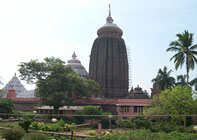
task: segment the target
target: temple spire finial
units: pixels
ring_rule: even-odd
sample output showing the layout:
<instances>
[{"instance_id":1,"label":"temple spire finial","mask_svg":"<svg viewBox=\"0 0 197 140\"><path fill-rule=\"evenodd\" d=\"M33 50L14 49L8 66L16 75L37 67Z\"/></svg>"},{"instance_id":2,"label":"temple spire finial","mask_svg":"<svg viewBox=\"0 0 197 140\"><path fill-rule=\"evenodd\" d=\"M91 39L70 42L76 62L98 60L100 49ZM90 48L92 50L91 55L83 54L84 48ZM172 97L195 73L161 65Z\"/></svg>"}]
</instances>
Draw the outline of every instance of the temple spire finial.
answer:
<instances>
[{"instance_id":1,"label":"temple spire finial","mask_svg":"<svg viewBox=\"0 0 197 140\"><path fill-rule=\"evenodd\" d=\"M109 3L109 15L106 20L107 23L113 23L113 20L111 16L111 7Z\"/></svg>"},{"instance_id":2,"label":"temple spire finial","mask_svg":"<svg viewBox=\"0 0 197 140\"><path fill-rule=\"evenodd\" d=\"M110 2L109 5L109 17L111 17L111 11Z\"/></svg>"},{"instance_id":3,"label":"temple spire finial","mask_svg":"<svg viewBox=\"0 0 197 140\"><path fill-rule=\"evenodd\" d=\"M75 58L77 57L74 50L72 57L73 59L77 59Z\"/></svg>"}]
</instances>

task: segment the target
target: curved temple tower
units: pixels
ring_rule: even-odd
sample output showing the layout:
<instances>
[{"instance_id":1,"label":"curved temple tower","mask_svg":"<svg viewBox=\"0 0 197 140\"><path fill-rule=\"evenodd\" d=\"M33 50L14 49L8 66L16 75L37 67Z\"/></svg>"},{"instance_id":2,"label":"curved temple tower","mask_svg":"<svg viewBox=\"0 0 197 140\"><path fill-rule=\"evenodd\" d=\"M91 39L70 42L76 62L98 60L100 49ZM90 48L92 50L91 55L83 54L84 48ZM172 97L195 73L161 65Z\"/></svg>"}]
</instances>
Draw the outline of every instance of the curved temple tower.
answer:
<instances>
[{"instance_id":1,"label":"curved temple tower","mask_svg":"<svg viewBox=\"0 0 197 140\"><path fill-rule=\"evenodd\" d=\"M94 80L98 82L101 88L101 95L102 95L106 98L122 98L128 95L128 64L127 53L125 43L123 39L122 40L123 31L115 24L113 22L110 9L109 10L109 15L106 20L106 24L103 25L97 32L98 37L95 40L92 47L90 58L89 77Z\"/></svg>"}]
</instances>

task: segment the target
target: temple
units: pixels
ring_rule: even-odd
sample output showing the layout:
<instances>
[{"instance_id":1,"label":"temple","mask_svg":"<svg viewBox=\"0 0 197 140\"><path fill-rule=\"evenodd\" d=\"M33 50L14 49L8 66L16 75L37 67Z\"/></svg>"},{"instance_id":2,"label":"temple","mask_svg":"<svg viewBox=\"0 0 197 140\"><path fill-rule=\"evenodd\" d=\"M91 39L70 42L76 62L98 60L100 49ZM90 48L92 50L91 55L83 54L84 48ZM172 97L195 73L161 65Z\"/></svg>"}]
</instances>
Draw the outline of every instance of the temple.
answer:
<instances>
[{"instance_id":1,"label":"temple","mask_svg":"<svg viewBox=\"0 0 197 140\"><path fill-rule=\"evenodd\" d=\"M8 93L8 91L12 88L14 89L16 93L16 97L25 98L29 98L29 97L31 98L35 97L34 94L34 90L26 90L26 89L20 81L16 75L15 73L14 75L10 81L6 84L4 88L6 93ZM7 96L6 94L5 96Z\"/></svg>"},{"instance_id":2,"label":"temple","mask_svg":"<svg viewBox=\"0 0 197 140\"><path fill-rule=\"evenodd\" d=\"M72 56L72 59L71 59L67 61L67 65L65 66L70 66L78 75L80 78L87 79L88 78L88 74L84 66L82 65L80 60L76 59L77 55L76 57L75 51Z\"/></svg>"},{"instance_id":3,"label":"temple","mask_svg":"<svg viewBox=\"0 0 197 140\"><path fill-rule=\"evenodd\" d=\"M117 25L113 23L113 20L111 16L111 11L109 8L109 15L106 20L106 24L103 25L97 32L98 37L95 40L93 44L90 57L89 72L89 77L99 83L100 87L101 87L100 94L105 98L123 98L127 96L128 94L128 63L126 47L124 40L122 38L123 32Z\"/></svg>"},{"instance_id":4,"label":"temple","mask_svg":"<svg viewBox=\"0 0 197 140\"><path fill-rule=\"evenodd\" d=\"M109 8L109 15L106 20L106 24L99 28L97 32L98 37L95 40L93 44L90 57L89 70L89 76L85 68L77 58L75 51L72 55L72 58L67 61L66 67L70 67L77 73L79 77L85 79L89 78L95 80L101 87L99 96L92 94L91 98L86 99L84 98L77 100L75 103L76 106L65 106L60 108L58 113L66 115L71 114L78 110L82 110L85 105L92 105L101 107L104 112L110 112L114 115L116 115L121 119L128 119L132 116L143 112L143 108L147 106L150 100L147 94L143 91L141 87L132 88L130 92L128 92L128 61L126 47L125 43L122 37L123 32L117 25L113 23L113 20L111 16L111 11ZM40 99L34 96L34 90L29 91L23 86L18 78L15 74L9 82L5 87L7 95L5 97L10 99L14 102L14 107L16 110L31 111L35 110L41 114L53 114L53 107L49 106L43 106L37 107Z\"/></svg>"}]
</instances>

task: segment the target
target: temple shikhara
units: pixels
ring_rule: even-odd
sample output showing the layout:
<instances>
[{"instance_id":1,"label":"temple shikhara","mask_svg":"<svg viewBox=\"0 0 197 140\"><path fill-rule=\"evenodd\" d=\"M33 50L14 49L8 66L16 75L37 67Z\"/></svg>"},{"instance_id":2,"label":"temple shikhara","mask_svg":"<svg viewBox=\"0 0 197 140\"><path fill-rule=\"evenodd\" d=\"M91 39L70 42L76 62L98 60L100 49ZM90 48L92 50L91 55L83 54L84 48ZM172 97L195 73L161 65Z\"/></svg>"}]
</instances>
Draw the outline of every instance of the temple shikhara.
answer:
<instances>
[{"instance_id":1,"label":"temple shikhara","mask_svg":"<svg viewBox=\"0 0 197 140\"><path fill-rule=\"evenodd\" d=\"M124 115L133 115L142 112L144 106L148 106L149 97L142 89L140 86L138 86L130 91L129 91L128 87L129 83L129 69L127 51L125 43L122 37L123 32L117 25L113 23L113 19L111 15L111 10L109 7L109 14L106 19L106 23L100 28L96 31L98 36L93 43L91 52L90 56L89 69L89 75L85 68L77 58L76 52L74 52L71 59L67 61L66 67L69 66L77 73L80 78L89 78L95 80L100 86L100 91L99 96L93 96L89 99L81 99L76 102L76 106L69 107L65 106L59 110L59 114L72 114L74 111L82 109L84 105L94 105L99 106L105 111L110 112L115 115L120 115L119 118L123 118ZM18 78L15 74L8 84L4 87L6 92L5 98L10 98L14 103L15 109L29 111L37 110L40 114L44 113L53 114L53 107L45 106L38 106L39 100L35 95L34 90L29 91L23 86Z\"/></svg>"},{"instance_id":2,"label":"temple shikhara","mask_svg":"<svg viewBox=\"0 0 197 140\"><path fill-rule=\"evenodd\" d=\"M106 24L103 25L97 32L98 37L95 40L93 44L91 53L90 58L89 77L97 82L98 82L101 87L100 91L104 98L123 98L127 96L128 94L128 63L126 47L124 40L122 38L123 32L117 25L113 23L113 20L111 16L111 11L109 8L109 15L106 20Z\"/></svg>"}]
</instances>

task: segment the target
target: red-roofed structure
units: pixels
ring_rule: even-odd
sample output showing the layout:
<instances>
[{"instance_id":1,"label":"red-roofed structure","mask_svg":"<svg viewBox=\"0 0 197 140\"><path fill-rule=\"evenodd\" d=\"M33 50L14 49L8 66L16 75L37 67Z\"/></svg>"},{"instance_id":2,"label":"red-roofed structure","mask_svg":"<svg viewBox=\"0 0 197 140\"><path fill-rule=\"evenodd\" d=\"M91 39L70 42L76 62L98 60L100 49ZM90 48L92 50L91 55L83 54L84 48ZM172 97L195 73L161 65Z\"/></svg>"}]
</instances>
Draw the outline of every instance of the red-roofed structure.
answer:
<instances>
[{"instance_id":1,"label":"red-roofed structure","mask_svg":"<svg viewBox=\"0 0 197 140\"><path fill-rule=\"evenodd\" d=\"M8 92L6 97L10 99L12 99L16 98L16 93L13 87L11 87L8 91Z\"/></svg>"},{"instance_id":2,"label":"red-roofed structure","mask_svg":"<svg viewBox=\"0 0 197 140\"><path fill-rule=\"evenodd\" d=\"M30 111L31 111L35 110L40 99L40 98L35 97L31 98L22 98L16 97L16 92L14 88L12 87L11 87L8 92L6 98L11 99L13 103L14 107L15 110Z\"/></svg>"},{"instance_id":3,"label":"red-roofed structure","mask_svg":"<svg viewBox=\"0 0 197 140\"><path fill-rule=\"evenodd\" d=\"M76 101L76 104L81 105L94 105L101 106L104 112L110 112L114 115L118 115L120 119L128 119L132 117L132 115L136 115L143 112L143 108L147 106L148 106L148 101L149 103L150 99L99 99L93 98L95 99L80 99Z\"/></svg>"}]
</instances>

